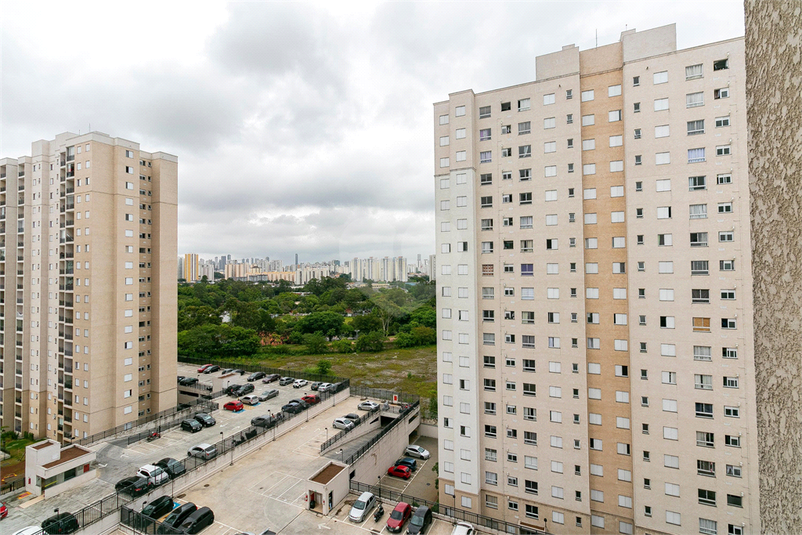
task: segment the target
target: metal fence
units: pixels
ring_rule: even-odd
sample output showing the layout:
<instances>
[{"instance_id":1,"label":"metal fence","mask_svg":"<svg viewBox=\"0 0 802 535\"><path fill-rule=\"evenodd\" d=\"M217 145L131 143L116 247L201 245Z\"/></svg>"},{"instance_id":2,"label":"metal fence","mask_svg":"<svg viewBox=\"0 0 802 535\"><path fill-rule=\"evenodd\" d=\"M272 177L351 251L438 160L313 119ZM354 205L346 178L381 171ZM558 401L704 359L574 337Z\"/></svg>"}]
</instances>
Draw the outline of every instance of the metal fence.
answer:
<instances>
[{"instance_id":1,"label":"metal fence","mask_svg":"<svg viewBox=\"0 0 802 535\"><path fill-rule=\"evenodd\" d=\"M208 399L199 399L187 404L183 404L167 410L151 415L140 418L131 423L122 425L90 436L79 440L72 441L72 443L84 446L89 445L109 437L113 437L122 433L129 433L138 427L163 420L167 420L173 417L185 415L197 410L197 406L201 406L206 410L217 410L210 408Z\"/></svg>"},{"instance_id":2,"label":"metal fence","mask_svg":"<svg viewBox=\"0 0 802 535\"><path fill-rule=\"evenodd\" d=\"M365 453L369 450L388 433L408 414L412 412L420 406L420 402L416 401L402 409L399 417L395 419L382 429L376 436L361 447L345 461L345 464L351 465Z\"/></svg>"},{"instance_id":3,"label":"metal fence","mask_svg":"<svg viewBox=\"0 0 802 535\"><path fill-rule=\"evenodd\" d=\"M267 374L278 374L282 376L286 376L305 379L312 382L326 382L334 384L341 384L350 385L349 379L328 375L315 374L270 367L249 363L245 364L235 359L230 360L202 359L193 357L178 355L178 361L184 363L196 365L201 365L208 364L217 365L223 368L229 368L233 367L251 372L261 371Z\"/></svg>"},{"instance_id":4,"label":"metal fence","mask_svg":"<svg viewBox=\"0 0 802 535\"><path fill-rule=\"evenodd\" d=\"M25 486L25 477L18 477L18 478L6 480L2 482L2 487L0 487L0 495L10 492L12 492Z\"/></svg>"},{"instance_id":5,"label":"metal fence","mask_svg":"<svg viewBox=\"0 0 802 535\"><path fill-rule=\"evenodd\" d=\"M392 502L404 502L416 507L422 505L429 507L434 512L451 518L455 521L464 521L479 526L514 535L548 535L548 532L531 527L523 526L488 517L442 504L399 492L390 488L379 485L371 485L352 480L350 480L350 490L360 494L367 491L372 493L379 498Z\"/></svg>"},{"instance_id":6,"label":"metal fence","mask_svg":"<svg viewBox=\"0 0 802 535\"><path fill-rule=\"evenodd\" d=\"M122 524L129 527L138 532L148 535L184 535L182 531L162 523L155 519L149 517L140 512L135 511L123 505L120 511L120 520Z\"/></svg>"},{"instance_id":7,"label":"metal fence","mask_svg":"<svg viewBox=\"0 0 802 535\"><path fill-rule=\"evenodd\" d=\"M358 424L348 429L342 430L338 433L321 444L320 451L322 453L332 445L340 440L353 431L357 429L359 425L363 424L371 418L378 415L380 408L368 412L360 417Z\"/></svg>"},{"instance_id":8,"label":"metal fence","mask_svg":"<svg viewBox=\"0 0 802 535\"><path fill-rule=\"evenodd\" d=\"M148 437L155 431L160 433L180 425L182 421L190 417L195 414L202 412L210 413L219 409L219 404L205 399L200 399L188 409L174 415L171 419L159 422L157 426L148 429L138 433L126 435L126 441L128 445L135 443Z\"/></svg>"},{"instance_id":9,"label":"metal fence","mask_svg":"<svg viewBox=\"0 0 802 535\"><path fill-rule=\"evenodd\" d=\"M399 402L413 404L411 403L420 402L420 397L414 394L401 392L396 392L388 390L354 385L355 386L351 386L351 396L366 397L391 401L397 396Z\"/></svg>"}]
</instances>

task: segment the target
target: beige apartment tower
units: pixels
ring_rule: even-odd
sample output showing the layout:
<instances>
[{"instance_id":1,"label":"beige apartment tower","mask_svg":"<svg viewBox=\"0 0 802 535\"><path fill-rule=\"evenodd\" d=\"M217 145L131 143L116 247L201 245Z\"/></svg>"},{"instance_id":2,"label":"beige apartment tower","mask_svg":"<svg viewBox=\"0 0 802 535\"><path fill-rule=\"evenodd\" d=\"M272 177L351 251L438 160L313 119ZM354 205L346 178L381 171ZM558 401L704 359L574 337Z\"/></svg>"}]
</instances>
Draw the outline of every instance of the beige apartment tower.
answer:
<instances>
[{"instance_id":1,"label":"beige apartment tower","mask_svg":"<svg viewBox=\"0 0 802 535\"><path fill-rule=\"evenodd\" d=\"M132 425L137 419L175 406L176 402L177 224L177 157L168 154L143 152L137 143L95 132L81 135L66 132L49 141L33 141L31 156L0 159L0 336L2 340L2 426L67 443L118 426Z\"/></svg>"},{"instance_id":2,"label":"beige apartment tower","mask_svg":"<svg viewBox=\"0 0 802 535\"><path fill-rule=\"evenodd\" d=\"M536 81L479 94L463 90L434 105L437 262L440 503L509 523L499 528L509 532L744 535L760 531L752 315L752 286L743 37L677 51L675 25L639 32L627 30L616 43L584 51L572 45L536 59Z\"/></svg>"}]
</instances>

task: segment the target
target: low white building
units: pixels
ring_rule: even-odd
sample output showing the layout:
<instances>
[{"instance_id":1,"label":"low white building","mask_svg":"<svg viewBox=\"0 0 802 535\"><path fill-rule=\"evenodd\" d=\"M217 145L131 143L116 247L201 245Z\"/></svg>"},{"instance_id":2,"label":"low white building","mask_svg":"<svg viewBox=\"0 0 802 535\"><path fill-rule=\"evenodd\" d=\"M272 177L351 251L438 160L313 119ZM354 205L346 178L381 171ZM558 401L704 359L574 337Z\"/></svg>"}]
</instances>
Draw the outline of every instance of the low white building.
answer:
<instances>
[{"instance_id":1,"label":"low white building","mask_svg":"<svg viewBox=\"0 0 802 535\"><path fill-rule=\"evenodd\" d=\"M48 439L26 447L25 487L27 491L36 496L43 495L51 497L89 481L97 476L97 471L94 465L96 458L95 452L77 445L72 445L62 448L58 442Z\"/></svg>"}]
</instances>

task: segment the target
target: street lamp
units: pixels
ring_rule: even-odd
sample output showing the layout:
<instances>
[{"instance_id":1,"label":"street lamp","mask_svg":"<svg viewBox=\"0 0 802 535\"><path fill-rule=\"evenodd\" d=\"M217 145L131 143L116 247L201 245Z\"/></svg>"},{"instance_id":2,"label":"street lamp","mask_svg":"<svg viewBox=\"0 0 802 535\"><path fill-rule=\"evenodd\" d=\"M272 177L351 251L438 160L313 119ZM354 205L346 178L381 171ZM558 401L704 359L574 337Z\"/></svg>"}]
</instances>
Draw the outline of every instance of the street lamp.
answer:
<instances>
[{"instance_id":1,"label":"street lamp","mask_svg":"<svg viewBox=\"0 0 802 535\"><path fill-rule=\"evenodd\" d=\"M329 428L325 427L326 435L326 441L328 441L328 429Z\"/></svg>"},{"instance_id":2,"label":"street lamp","mask_svg":"<svg viewBox=\"0 0 802 535\"><path fill-rule=\"evenodd\" d=\"M344 451L341 447L340 450L336 453L339 453L341 456L341 461L344 465Z\"/></svg>"},{"instance_id":3,"label":"street lamp","mask_svg":"<svg viewBox=\"0 0 802 535\"><path fill-rule=\"evenodd\" d=\"M377 475L378 483L378 495L380 499L381 497L381 475L379 475L378 477Z\"/></svg>"}]
</instances>

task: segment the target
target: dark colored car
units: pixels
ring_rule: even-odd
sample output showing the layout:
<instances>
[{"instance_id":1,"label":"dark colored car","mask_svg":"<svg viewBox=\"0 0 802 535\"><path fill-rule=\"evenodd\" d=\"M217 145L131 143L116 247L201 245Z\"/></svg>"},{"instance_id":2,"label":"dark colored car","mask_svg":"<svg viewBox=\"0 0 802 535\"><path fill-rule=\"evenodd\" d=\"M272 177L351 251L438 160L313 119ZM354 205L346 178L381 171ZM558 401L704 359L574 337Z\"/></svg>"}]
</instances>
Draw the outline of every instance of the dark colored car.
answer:
<instances>
[{"instance_id":1,"label":"dark colored car","mask_svg":"<svg viewBox=\"0 0 802 535\"><path fill-rule=\"evenodd\" d=\"M320 397L317 395L307 395L303 397L302 396L302 401L303 401L309 405L312 405L316 404L320 402Z\"/></svg>"},{"instance_id":2,"label":"dark colored car","mask_svg":"<svg viewBox=\"0 0 802 535\"><path fill-rule=\"evenodd\" d=\"M298 399L291 400L281 408L282 411L294 414L301 412L309 406L303 401Z\"/></svg>"},{"instance_id":3,"label":"dark colored car","mask_svg":"<svg viewBox=\"0 0 802 535\"><path fill-rule=\"evenodd\" d=\"M227 368L221 370L221 375L225 375L233 372L233 369L229 368Z\"/></svg>"},{"instance_id":4,"label":"dark colored car","mask_svg":"<svg viewBox=\"0 0 802 535\"><path fill-rule=\"evenodd\" d=\"M247 380L248 382L252 382L261 379L266 376L265 372L257 371L248 376Z\"/></svg>"},{"instance_id":5,"label":"dark colored car","mask_svg":"<svg viewBox=\"0 0 802 535\"><path fill-rule=\"evenodd\" d=\"M194 433L202 430L203 426L200 422L194 419L186 419L181 422L181 428L182 430Z\"/></svg>"},{"instance_id":6,"label":"dark colored car","mask_svg":"<svg viewBox=\"0 0 802 535\"><path fill-rule=\"evenodd\" d=\"M433 519L432 516L432 512L430 508L426 506L419 506L415 511L410 520L407 532L410 535L418 535L423 534L432 523Z\"/></svg>"},{"instance_id":7,"label":"dark colored car","mask_svg":"<svg viewBox=\"0 0 802 535\"><path fill-rule=\"evenodd\" d=\"M44 531L50 535L54 535L58 534L63 535L74 533L80 528L76 517L70 513L59 513L48 518L42 522L41 526Z\"/></svg>"},{"instance_id":8,"label":"dark colored car","mask_svg":"<svg viewBox=\"0 0 802 535\"><path fill-rule=\"evenodd\" d=\"M160 467L172 478L174 478L186 472L186 469L184 464L177 460L172 458L164 458L153 464Z\"/></svg>"},{"instance_id":9,"label":"dark colored car","mask_svg":"<svg viewBox=\"0 0 802 535\"><path fill-rule=\"evenodd\" d=\"M150 489L148 479L140 476L131 476L118 481L115 485L115 491L118 493L123 493L135 498L147 493Z\"/></svg>"},{"instance_id":10,"label":"dark colored car","mask_svg":"<svg viewBox=\"0 0 802 535\"><path fill-rule=\"evenodd\" d=\"M235 395L239 397L249 394L255 391L255 387L253 384L250 383L243 385L233 393Z\"/></svg>"},{"instance_id":11,"label":"dark colored car","mask_svg":"<svg viewBox=\"0 0 802 535\"><path fill-rule=\"evenodd\" d=\"M224 410L229 410L235 412L241 410L243 410L243 406L244 407L242 402L238 400L228 401L224 406Z\"/></svg>"},{"instance_id":12,"label":"dark colored car","mask_svg":"<svg viewBox=\"0 0 802 535\"><path fill-rule=\"evenodd\" d=\"M245 370L239 369L235 369L231 372L233 373L237 373L241 375L241 376L245 374L246 373Z\"/></svg>"},{"instance_id":13,"label":"dark colored car","mask_svg":"<svg viewBox=\"0 0 802 535\"><path fill-rule=\"evenodd\" d=\"M350 413L345 415L344 414L343 418L350 420L354 423L355 427L361 423L361 418L358 414L352 413Z\"/></svg>"},{"instance_id":14,"label":"dark colored car","mask_svg":"<svg viewBox=\"0 0 802 535\"><path fill-rule=\"evenodd\" d=\"M171 512L174 507L174 503L171 496L162 496L143 506L142 513L146 516L155 519L157 519Z\"/></svg>"},{"instance_id":15,"label":"dark colored car","mask_svg":"<svg viewBox=\"0 0 802 535\"><path fill-rule=\"evenodd\" d=\"M401 532L404 525L411 516L411 506L407 503L403 502L399 502L390 515L387 522L387 527L388 531L395 533Z\"/></svg>"},{"instance_id":16,"label":"dark colored car","mask_svg":"<svg viewBox=\"0 0 802 535\"><path fill-rule=\"evenodd\" d=\"M187 518L188 517L197 510L197 506L191 502L181 505L173 510L170 514L162 523L159 530L159 533L172 532L180 527Z\"/></svg>"},{"instance_id":17,"label":"dark colored car","mask_svg":"<svg viewBox=\"0 0 802 535\"><path fill-rule=\"evenodd\" d=\"M408 457L398 459L395 463L395 466L399 466L401 465L406 466L412 471L417 471L417 462L415 459Z\"/></svg>"},{"instance_id":18,"label":"dark colored car","mask_svg":"<svg viewBox=\"0 0 802 535\"><path fill-rule=\"evenodd\" d=\"M237 390L243 386L244 385L236 384L232 384L223 389L223 393L226 395L234 395L234 394Z\"/></svg>"},{"instance_id":19,"label":"dark colored car","mask_svg":"<svg viewBox=\"0 0 802 535\"><path fill-rule=\"evenodd\" d=\"M216 421L213 417L206 413L197 413L193 418L200 423L205 427L210 427L215 425Z\"/></svg>"},{"instance_id":20,"label":"dark colored car","mask_svg":"<svg viewBox=\"0 0 802 535\"><path fill-rule=\"evenodd\" d=\"M408 466L399 465L397 466L393 466L388 469L388 475L394 476L405 479L409 479L411 476L411 471Z\"/></svg>"},{"instance_id":21,"label":"dark colored car","mask_svg":"<svg viewBox=\"0 0 802 535\"><path fill-rule=\"evenodd\" d=\"M312 382L310 385L311 390L316 391L317 391L321 383L322 382Z\"/></svg>"},{"instance_id":22,"label":"dark colored car","mask_svg":"<svg viewBox=\"0 0 802 535\"><path fill-rule=\"evenodd\" d=\"M179 529L185 533L192 535L197 534L205 528L214 523L214 515L211 509L207 507L201 507L191 514L184 520Z\"/></svg>"},{"instance_id":23,"label":"dark colored car","mask_svg":"<svg viewBox=\"0 0 802 535\"><path fill-rule=\"evenodd\" d=\"M208 367L202 372L205 374L209 374L220 370L220 367L216 365L212 365Z\"/></svg>"},{"instance_id":24,"label":"dark colored car","mask_svg":"<svg viewBox=\"0 0 802 535\"><path fill-rule=\"evenodd\" d=\"M288 385L293 383L295 379L291 377L281 377L279 381L279 385L282 386Z\"/></svg>"},{"instance_id":25,"label":"dark colored car","mask_svg":"<svg viewBox=\"0 0 802 535\"><path fill-rule=\"evenodd\" d=\"M281 378L279 374L267 374L262 380L262 382L266 384L269 383L274 382Z\"/></svg>"},{"instance_id":26,"label":"dark colored car","mask_svg":"<svg viewBox=\"0 0 802 535\"><path fill-rule=\"evenodd\" d=\"M200 379L193 377L185 377L179 380L179 385L184 386L192 386L198 383Z\"/></svg>"},{"instance_id":27,"label":"dark colored car","mask_svg":"<svg viewBox=\"0 0 802 535\"><path fill-rule=\"evenodd\" d=\"M180 382L187 377L179 375L177 376L177 380L180 384Z\"/></svg>"},{"instance_id":28,"label":"dark colored car","mask_svg":"<svg viewBox=\"0 0 802 535\"><path fill-rule=\"evenodd\" d=\"M282 413L278 413L274 415L268 415L260 416L256 417L251 420L251 426L258 427L263 427L269 429L277 425L284 417Z\"/></svg>"}]
</instances>

